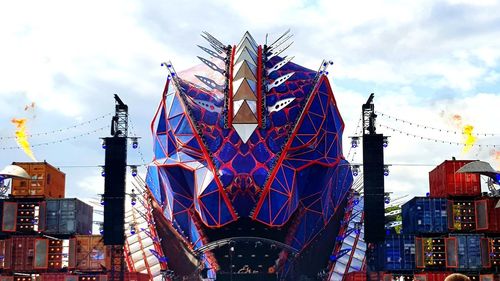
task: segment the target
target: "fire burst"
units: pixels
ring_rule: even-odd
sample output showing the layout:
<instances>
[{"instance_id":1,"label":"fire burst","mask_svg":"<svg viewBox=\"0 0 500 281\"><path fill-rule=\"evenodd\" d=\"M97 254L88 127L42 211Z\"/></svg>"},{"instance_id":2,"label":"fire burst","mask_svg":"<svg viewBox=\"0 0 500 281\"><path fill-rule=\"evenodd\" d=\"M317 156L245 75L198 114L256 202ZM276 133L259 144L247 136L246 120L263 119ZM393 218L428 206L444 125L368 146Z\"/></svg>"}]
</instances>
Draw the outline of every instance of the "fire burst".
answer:
<instances>
[{"instance_id":1,"label":"fire burst","mask_svg":"<svg viewBox=\"0 0 500 281\"><path fill-rule=\"evenodd\" d=\"M24 118L20 119L13 118L11 121L16 127L15 137L18 144L25 153L27 155L34 161L37 161L31 149L31 148L30 144L28 140L28 136L26 132L26 125L27 119Z\"/></svg>"},{"instance_id":2,"label":"fire burst","mask_svg":"<svg viewBox=\"0 0 500 281\"><path fill-rule=\"evenodd\" d=\"M477 139L474 135L473 137L473 131L474 127L471 125L465 125L462 130L462 132L464 136L464 146L465 144L463 151L465 153L469 152L470 150L473 146Z\"/></svg>"}]
</instances>

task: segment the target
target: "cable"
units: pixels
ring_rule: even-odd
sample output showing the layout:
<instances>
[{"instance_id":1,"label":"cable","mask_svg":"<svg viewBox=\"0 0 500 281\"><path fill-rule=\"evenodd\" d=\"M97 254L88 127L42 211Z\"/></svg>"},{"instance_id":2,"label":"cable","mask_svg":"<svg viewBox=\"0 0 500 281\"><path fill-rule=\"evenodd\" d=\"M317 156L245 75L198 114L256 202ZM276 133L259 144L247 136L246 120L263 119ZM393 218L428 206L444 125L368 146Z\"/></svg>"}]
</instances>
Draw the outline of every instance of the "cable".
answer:
<instances>
[{"instance_id":1,"label":"cable","mask_svg":"<svg viewBox=\"0 0 500 281\"><path fill-rule=\"evenodd\" d=\"M112 115L112 113L107 113L107 114L97 117L93 119L76 124L75 125L60 129L53 130L51 131L28 134L27 137L30 137L39 136L52 134L66 131L72 129L89 124L93 122L104 118L108 116ZM14 139L17 137L13 136L6 136L4 137L0 137L0 140L9 139Z\"/></svg>"},{"instance_id":2,"label":"cable","mask_svg":"<svg viewBox=\"0 0 500 281\"><path fill-rule=\"evenodd\" d=\"M354 129L354 134L352 135L357 135L358 131L359 130L362 119L362 115L361 113L359 120L358 118L358 122L355 131ZM344 158L349 159L350 155L351 155L352 147L353 146L350 146L347 156ZM355 154L356 156L356 151L355 150L352 156L351 163L354 159Z\"/></svg>"},{"instance_id":3,"label":"cable","mask_svg":"<svg viewBox=\"0 0 500 281\"><path fill-rule=\"evenodd\" d=\"M382 124L377 124L381 127L383 127L406 136L411 136L415 138L419 138L423 140L432 141L437 142L435 143L451 144L460 146L466 146L466 144L457 142L450 141L432 138L421 136L407 132L387 126ZM500 147L500 144L467 144L467 145L471 146L486 147Z\"/></svg>"},{"instance_id":4,"label":"cable","mask_svg":"<svg viewBox=\"0 0 500 281\"><path fill-rule=\"evenodd\" d=\"M376 114L377 114L387 118L390 119L407 124L418 127L419 128L428 129L436 131L441 132L452 134L462 134L462 131L449 130L445 129L432 127L433 126L424 125L411 121L406 120L389 115L375 110ZM475 135L482 136L490 136L494 137L496 136L500 136L500 134L498 133L475 133Z\"/></svg>"},{"instance_id":5,"label":"cable","mask_svg":"<svg viewBox=\"0 0 500 281\"><path fill-rule=\"evenodd\" d=\"M141 145L140 144L137 148L137 150L140 156L141 160L143 164L139 166L145 166L150 164L152 162L148 162L146 161L141 149ZM135 133L135 129L133 125L133 123L129 115L129 119L130 133L134 136L132 137L137 137L137 135Z\"/></svg>"},{"instance_id":6,"label":"cable","mask_svg":"<svg viewBox=\"0 0 500 281\"><path fill-rule=\"evenodd\" d=\"M90 135L103 130L109 128L109 126L104 126L94 130L84 133L74 136L56 140L42 143L34 144L31 145L31 147L37 147L54 144L63 142L79 138L85 136ZM13 146L9 147L0 147L1 150L5 150L22 149L18 146Z\"/></svg>"}]
</instances>

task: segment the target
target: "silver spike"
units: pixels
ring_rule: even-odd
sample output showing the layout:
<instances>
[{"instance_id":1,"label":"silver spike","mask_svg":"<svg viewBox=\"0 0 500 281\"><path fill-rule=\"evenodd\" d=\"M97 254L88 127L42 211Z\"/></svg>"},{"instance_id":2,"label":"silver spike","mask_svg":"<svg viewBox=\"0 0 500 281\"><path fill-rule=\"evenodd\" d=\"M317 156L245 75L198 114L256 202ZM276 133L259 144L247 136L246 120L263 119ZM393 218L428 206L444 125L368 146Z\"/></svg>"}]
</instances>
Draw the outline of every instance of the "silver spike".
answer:
<instances>
[{"instance_id":1,"label":"silver spike","mask_svg":"<svg viewBox=\"0 0 500 281\"><path fill-rule=\"evenodd\" d=\"M212 89L215 89L221 91L219 92L223 92L224 90L224 86L218 84L213 80L209 78L203 76L197 75L195 75L199 80Z\"/></svg>"},{"instance_id":2,"label":"silver spike","mask_svg":"<svg viewBox=\"0 0 500 281\"><path fill-rule=\"evenodd\" d=\"M273 83L267 85L267 91L270 91L271 89L280 85L289 79L295 72L290 72L292 73L289 73L279 77L273 81Z\"/></svg>"},{"instance_id":3,"label":"silver spike","mask_svg":"<svg viewBox=\"0 0 500 281\"><path fill-rule=\"evenodd\" d=\"M221 53L218 53L207 48L199 45L196 45L200 48L207 53L213 57L221 60L225 60L226 59L219 54Z\"/></svg>"},{"instance_id":4,"label":"silver spike","mask_svg":"<svg viewBox=\"0 0 500 281\"><path fill-rule=\"evenodd\" d=\"M271 68L266 71L268 75L275 71L276 71L282 67L294 58L293 56L291 57L286 57L281 61L277 63Z\"/></svg>"},{"instance_id":5,"label":"silver spike","mask_svg":"<svg viewBox=\"0 0 500 281\"><path fill-rule=\"evenodd\" d=\"M201 32L206 35L212 42L218 46L223 49L227 48L226 47L222 42L217 39L209 33L205 31Z\"/></svg>"},{"instance_id":6,"label":"silver spike","mask_svg":"<svg viewBox=\"0 0 500 281\"><path fill-rule=\"evenodd\" d=\"M273 106L268 106L268 111L269 113L276 112L281 110L287 106L294 100L295 100L295 97L291 97L293 98L289 98L277 101Z\"/></svg>"},{"instance_id":7,"label":"silver spike","mask_svg":"<svg viewBox=\"0 0 500 281\"><path fill-rule=\"evenodd\" d=\"M218 72L222 74L223 75L225 75L225 70L220 68L214 63L204 58L198 56L199 59L209 67L213 70Z\"/></svg>"},{"instance_id":8,"label":"silver spike","mask_svg":"<svg viewBox=\"0 0 500 281\"><path fill-rule=\"evenodd\" d=\"M222 48L207 37L203 35L200 36L205 39L210 45L213 49L220 53L224 52L224 49Z\"/></svg>"},{"instance_id":9,"label":"silver spike","mask_svg":"<svg viewBox=\"0 0 500 281\"><path fill-rule=\"evenodd\" d=\"M281 53L291 46L294 42L293 41L291 42L287 45L277 49L271 52L271 53L267 58L268 60L274 57L275 56L279 55Z\"/></svg>"},{"instance_id":10,"label":"silver spike","mask_svg":"<svg viewBox=\"0 0 500 281\"><path fill-rule=\"evenodd\" d=\"M273 45L277 43L279 41L291 31L289 28L285 33L284 33L277 39L272 43L269 46L269 48L273 48Z\"/></svg>"},{"instance_id":11,"label":"silver spike","mask_svg":"<svg viewBox=\"0 0 500 281\"><path fill-rule=\"evenodd\" d=\"M281 41L276 43L276 44L269 48L268 47L268 52L272 52L272 50L277 48L281 45L286 42L291 38L293 37L293 34L290 34L290 35L286 37L282 40Z\"/></svg>"}]
</instances>

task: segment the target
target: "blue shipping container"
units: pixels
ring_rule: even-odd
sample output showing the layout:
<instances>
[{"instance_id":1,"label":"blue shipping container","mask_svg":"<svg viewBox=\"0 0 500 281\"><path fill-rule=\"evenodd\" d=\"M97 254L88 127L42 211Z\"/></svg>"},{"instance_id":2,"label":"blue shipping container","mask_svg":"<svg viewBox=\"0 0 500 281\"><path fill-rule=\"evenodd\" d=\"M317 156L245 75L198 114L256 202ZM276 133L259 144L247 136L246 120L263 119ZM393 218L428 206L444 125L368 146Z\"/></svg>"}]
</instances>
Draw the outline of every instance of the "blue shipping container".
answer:
<instances>
[{"instance_id":1,"label":"blue shipping container","mask_svg":"<svg viewBox=\"0 0 500 281\"><path fill-rule=\"evenodd\" d=\"M481 238L484 236L477 234L451 234L447 240L447 266L451 268L455 268L458 270L479 270L482 268L481 251Z\"/></svg>"},{"instance_id":2,"label":"blue shipping container","mask_svg":"<svg viewBox=\"0 0 500 281\"><path fill-rule=\"evenodd\" d=\"M67 235L82 234L84 235L92 233L93 215L93 207L77 199L71 198L67 198L65 199L46 199L46 228L45 232L48 234L54 234Z\"/></svg>"},{"instance_id":3,"label":"blue shipping container","mask_svg":"<svg viewBox=\"0 0 500 281\"><path fill-rule=\"evenodd\" d=\"M385 270L415 270L415 237L412 235L388 235L385 240L384 250L385 254Z\"/></svg>"},{"instance_id":4,"label":"blue shipping container","mask_svg":"<svg viewBox=\"0 0 500 281\"><path fill-rule=\"evenodd\" d=\"M402 215L403 233L408 234L440 233L448 233L447 207L448 205L448 199L443 198L416 197L402 205Z\"/></svg>"}]
</instances>

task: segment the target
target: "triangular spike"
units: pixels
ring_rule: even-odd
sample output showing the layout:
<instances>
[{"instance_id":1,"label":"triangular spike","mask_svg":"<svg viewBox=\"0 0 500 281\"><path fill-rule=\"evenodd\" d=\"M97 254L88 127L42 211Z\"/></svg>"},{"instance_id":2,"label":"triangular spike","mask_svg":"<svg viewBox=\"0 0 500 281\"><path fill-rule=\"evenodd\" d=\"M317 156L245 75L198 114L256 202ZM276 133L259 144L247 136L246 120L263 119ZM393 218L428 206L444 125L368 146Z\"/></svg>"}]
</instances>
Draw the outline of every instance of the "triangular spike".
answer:
<instances>
[{"instance_id":1,"label":"triangular spike","mask_svg":"<svg viewBox=\"0 0 500 281\"><path fill-rule=\"evenodd\" d=\"M250 108L252 112L256 115L257 114L256 107L257 104L256 101L250 100L246 100L246 102Z\"/></svg>"},{"instance_id":2,"label":"triangular spike","mask_svg":"<svg viewBox=\"0 0 500 281\"><path fill-rule=\"evenodd\" d=\"M226 59L225 58L221 56L222 55L218 53L205 47L198 45L197 45L198 47L207 53L211 56L218 59L222 60Z\"/></svg>"},{"instance_id":3,"label":"triangular spike","mask_svg":"<svg viewBox=\"0 0 500 281\"><path fill-rule=\"evenodd\" d=\"M210 68L215 71L221 73L223 75L225 74L225 70L224 70L220 68L214 63L204 58L197 56L200 60Z\"/></svg>"},{"instance_id":4,"label":"triangular spike","mask_svg":"<svg viewBox=\"0 0 500 281\"><path fill-rule=\"evenodd\" d=\"M248 61L242 61L236 66L235 64L234 71L236 73L233 78L235 80L242 79L240 78L245 78L250 80L257 81L255 74L252 70L252 69L247 62ZM254 68L254 69L256 73L256 68Z\"/></svg>"},{"instance_id":5,"label":"triangular spike","mask_svg":"<svg viewBox=\"0 0 500 281\"><path fill-rule=\"evenodd\" d=\"M267 75L271 74L272 72L276 71L285 65L293 59L295 57L291 56L293 57L286 57L281 61L277 63L271 68L267 70Z\"/></svg>"},{"instance_id":6,"label":"triangular spike","mask_svg":"<svg viewBox=\"0 0 500 281\"><path fill-rule=\"evenodd\" d=\"M257 45L250 39L246 37L244 37L240 43L236 46L236 51L238 51L242 48L247 47L250 51L251 49L254 53L258 53L257 52L258 45Z\"/></svg>"},{"instance_id":7,"label":"triangular spike","mask_svg":"<svg viewBox=\"0 0 500 281\"><path fill-rule=\"evenodd\" d=\"M257 119L256 117L249 106L246 101L244 101L235 115L233 121L234 124L252 124L257 123Z\"/></svg>"},{"instance_id":8,"label":"triangular spike","mask_svg":"<svg viewBox=\"0 0 500 281\"><path fill-rule=\"evenodd\" d=\"M252 100L256 100L256 95L255 93L256 89L256 85L255 81L244 79L245 78L237 80L233 83L233 99L236 100L245 99Z\"/></svg>"},{"instance_id":9,"label":"triangular spike","mask_svg":"<svg viewBox=\"0 0 500 281\"><path fill-rule=\"evenodd\" d=\"M233 126L235 130L238 134L241 139L242 139L243 143L246 143L253 133L258 124L234 124L233 122Z\"/></svg>"},{"instance_id":10,"label":"triangular spike","mask_svg":"<svg viewBox=\"0 0 500 281\"><path fill-rule=\"evenodd\" d=\"M218 84L213 80L209 78L203 76L197 75L194 76L196 77L207 86L212 89L215 89L222 92L224 91L224 86Z\"/></svg>"},{"instance_id":11,"label":"triangular spike","mask_svg":"<svg viewBox=\"0 0 500 281\"><path fill-rule=\"evenodd\" d=\"M252 56L247 50L246 48L236 57L235 55L234 64L236 64L244 59L255 66L257 65L257 57Z\"/></svg>"},{"instance_id":12,"label":"triangular spike","mask_svg":"<svg viewBox=\"0 0 500 281\"><path fill-rule=\"evenodd\" d=\"M245 46L245 47L238 49L235 53L235 58L238 58L244 52L248 52L248 54L252 57L254 61L257 61L257 53L252 51L252 49Z\"/></svg>"},{"instance_id":13,"label":"triangular spike","mask_svg":"<svg viewBox=\"0 0 500 281\"><path fill-rule=\"evenodd\" d=\"M290 72L292 73L289 73L279 77L273 81L273 83L267 85L267 91L271 90L271 89L280 85L286 81L292 76L293 76L295 72Z\"/></svg>"}]
</instances>

